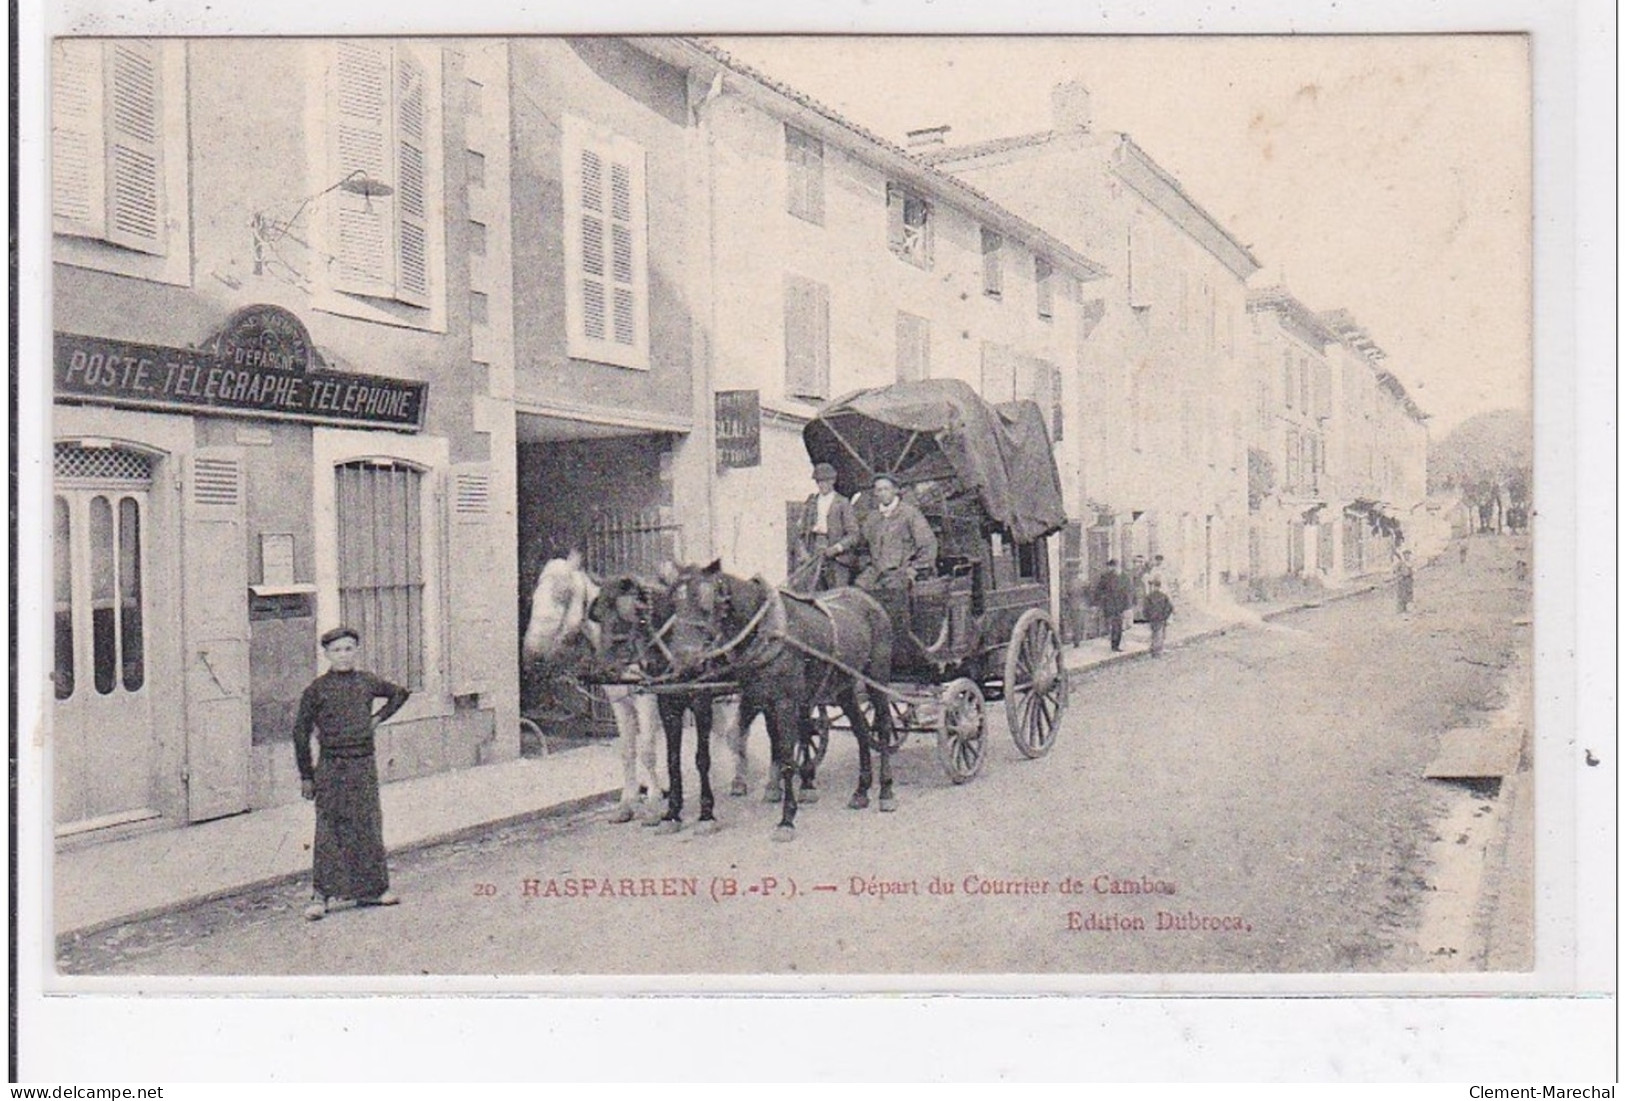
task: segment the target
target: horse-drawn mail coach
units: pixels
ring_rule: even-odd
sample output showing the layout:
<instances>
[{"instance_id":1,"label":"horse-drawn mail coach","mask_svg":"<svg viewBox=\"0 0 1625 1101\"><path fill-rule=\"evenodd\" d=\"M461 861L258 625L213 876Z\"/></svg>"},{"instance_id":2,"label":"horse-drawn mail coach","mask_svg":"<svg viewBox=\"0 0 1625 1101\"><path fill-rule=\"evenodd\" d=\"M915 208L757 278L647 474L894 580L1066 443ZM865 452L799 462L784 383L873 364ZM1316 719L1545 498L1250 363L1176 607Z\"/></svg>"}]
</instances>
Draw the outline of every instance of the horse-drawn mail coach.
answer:
<instances>
[{"instance_id":1,"label":"horse-drawn mail coach","mask_svg":"<svg viewBox=\"0 0 1625 1101\"><path fill-rule=\"evenodd\" d=\"M860 391L830 402L805 426L804 441L810 460L835 466L838 490L853 497L860 516L870 507L868 488L878 476L887 475L924 515L939 539L935 568L915 577L905 589L875 591L893 625L891 683L869 689L888 700L898 738L912 730L935 732L940 762L955 783L977 775L987 756L985 705L1002 699L1014 744L1027 758L1043 757L1053 747L1068 697L1059 638L1050 610L1051 580L1047 540L1066 523L1058 475L1042 409L1030 400L992 405L957 380L928 380ZM820 706L814 748L820 755L832 721L830 709Z\"/></svg>"}]
</instances>

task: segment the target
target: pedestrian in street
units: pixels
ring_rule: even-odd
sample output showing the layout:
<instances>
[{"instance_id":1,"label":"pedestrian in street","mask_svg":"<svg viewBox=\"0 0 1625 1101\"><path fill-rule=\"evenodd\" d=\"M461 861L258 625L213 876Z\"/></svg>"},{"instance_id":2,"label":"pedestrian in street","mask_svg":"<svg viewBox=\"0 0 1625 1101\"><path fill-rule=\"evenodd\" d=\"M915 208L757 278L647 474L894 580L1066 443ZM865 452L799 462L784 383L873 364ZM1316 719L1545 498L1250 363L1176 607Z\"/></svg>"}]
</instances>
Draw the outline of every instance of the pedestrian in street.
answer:
<instances>
[{"instance_id":1,"label":"pedestrian in street","mask_svg":"<svg viewBox=\"0 0 1625 1101\"><path fill-rule=\"evenodd\" d=\"M1414 571L1411 560L1411 554L1409 550L1401 552L1397 560L1395 569L1396 587L1396 596L1398 611L1402 614L1406 613L1414 597Z\"/></svg>"},{"instance_id":2,"label":"pedestrian in street","mask_svg":"<svg viewBox=\"0 0 1625 1101\"><path fill-rule=\"evenodd\" d=\"M1123 616L1134 604L1131 579L1119 569L1117 559L1110 559L1107 564L1107 569L1095 583L1095 603L1101 608L1106 620L1111 650L1116 653L1121 650L1123 630Z\"/></svg>"},{"instance_id":3,"label":"pedestrian in street","mask_svg":"<svg viewBox=\"0 0 1625 1101\"><path fill-rule=\"evenodd\" d=\"M900 497L896 480L882 473L873 480L875 507L864 519L860 531L826 547L824 553L828 559L838 559L861 545L867 547L870 560L854 582L859 587L872 590L906 590L916 575L934 573L939 543L928 521L916 506Z\"/></svg>"},{"instance_id":4,"label":"pedestrian in street","mask_svg":"<svg viewBox=\"0 0 1625 1101\"><path fill-rule=\"evenodd\" d=\"M1469 548L1468 542L1464 539L1461 543L1459 549L1459 560L1461 564L1465 564L1468 558Z\"/></svg>"},{"instance_id":5,"label":"pedestrian in street","mask_svg":"<svg viewBox=\"0 0 1625 1101\"><path fill-rule=\"evenodd\" d=\"M798 535L796 573L815 568L806 564L817 560L816 572L811 579L811 591L822 591L851 584L853 562L848 555L826 556L824 552L832 544L837 544L858 533L858 524L850 501L835 490L837 471L831 463L823 462L814 465L813 476L817 490L806 499Z\"/></svg>"},{"instance_id":6,"label":"pedestrian in street","mask_svg":"<svg viewBox=\"0 0 1625 1101\"><path fill-rule=\"evenodd\" d=\"M1174 610L1171 600L1163 590L1160 579L1153 579L1149 582L1150 588L1145 601L1145 615L1151 631L1150 651L1151 657L1159 657L1164 649L1167 627Z\"/></svg>"},{"instance_id":7,"label":"pedestrian in street","mask_svg":"<svg viewBox=\"0 0 1625 1101\"><path fill-rule=\"evenodd\" d=\"M389 886L375 754L375 729L400 709L410 696L408 690L357 668L361 639L357 630L343 625L323 634L320 641L330 668L307 687L302 695L292 736L303 799L314 800L316 817L313 859L313 900L304 913L308 920L320 920L334 900L350 900L359 905L395 905L399 900ZM319 731L319 760L312 760L311 734ZM386 702L376 713L372 707L379 698Z\"/></svg>"},{"instance_id":8,"label":"pedestrian in street","mask_svg":"<svg viewBox=\"0 0 1625 1101\"><path fill-rule=\"evenodd\" d=\"M1149 581L1150 567L1144 555L1136 555L1133 560L1130 576L1135 611L1134 622L1146 622L1145 601L1149 591Z\"/></svg>"}]
</instances>

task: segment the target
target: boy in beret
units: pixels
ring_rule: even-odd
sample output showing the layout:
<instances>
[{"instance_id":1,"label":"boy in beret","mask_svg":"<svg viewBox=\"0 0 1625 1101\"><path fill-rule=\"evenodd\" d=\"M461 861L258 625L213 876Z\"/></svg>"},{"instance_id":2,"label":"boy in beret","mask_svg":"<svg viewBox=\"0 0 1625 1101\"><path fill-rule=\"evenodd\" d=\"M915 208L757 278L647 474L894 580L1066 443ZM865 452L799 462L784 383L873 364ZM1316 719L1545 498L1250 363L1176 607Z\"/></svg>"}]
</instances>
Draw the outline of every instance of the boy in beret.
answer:
<instances>
[{"instance_id":1,"label":"boy in beret","mask_svg":"<svg viewBox=\"0 0 1625 1101\"><path fill-rule=\"evenodd\" d=\"M331 900L349 899L360 905L395 905L399 900L389 889L374 746L376 727L396 713L409 697L408 690L356 667L361 639L354 628L338 627L323 634L320 641L330 668L303 692L292 737L303 797L315 801L316 819L313 870L313 900L304 913L309 921L323 918ZM312 761L311 733L319 729L320 761ZM384 706L374 713L373 702L383 698Z\"/></svg>"}]
</instances>

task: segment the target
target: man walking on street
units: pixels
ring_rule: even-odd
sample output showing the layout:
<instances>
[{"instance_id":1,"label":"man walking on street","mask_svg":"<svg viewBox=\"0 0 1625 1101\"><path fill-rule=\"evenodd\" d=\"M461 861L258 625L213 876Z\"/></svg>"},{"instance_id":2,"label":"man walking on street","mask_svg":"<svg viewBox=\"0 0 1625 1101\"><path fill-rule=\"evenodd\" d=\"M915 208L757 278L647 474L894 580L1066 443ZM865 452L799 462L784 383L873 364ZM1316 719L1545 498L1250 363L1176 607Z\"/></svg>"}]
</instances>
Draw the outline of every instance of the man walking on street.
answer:
<instances>
[{"instance_id":1,"label":"man walking on street","mask_svg":"<svg viewBox=\"0 0 1625 1101\"><path fill-rule=\"evenodd\" d=\"M1409 550L1401 552L1397 560L1395 569L1396 585L1396 596L1398 611L1402 614L1408 612L1409 604L1414 600L1414 572L1411 560L1411 554Z\"/></svg>"},{"instance_id":2,"label":"man walking on street","mask_svg":"<svg viewBox=\"0 0 1625 1101\"><path fill-rule=\"evenodd\" d=\"M1125 573L1119 570L1117 559L1108 560L1106 570L1097 581L1095 588L1095 602L1103 611L1108 629L1111 651L1116 652L1121 651L1123 628L1123 616L1133 604L1132 583Z\"/></svg>"},{"instance_id":3,"label":"man walking on street","mask_svg":"<svg viewBox=\"0 0 1625 1101\"><path fill-rule=\"evenodd\" d=\"M1170 599L1163 590L1161 580L1153 578L1149 583L1150 589L1145 601L1145 615L1151 631L1150 651L1151 657L1159 657L1164 649L1167 627L1174 610Z\"/></svg>"}]
</instances>

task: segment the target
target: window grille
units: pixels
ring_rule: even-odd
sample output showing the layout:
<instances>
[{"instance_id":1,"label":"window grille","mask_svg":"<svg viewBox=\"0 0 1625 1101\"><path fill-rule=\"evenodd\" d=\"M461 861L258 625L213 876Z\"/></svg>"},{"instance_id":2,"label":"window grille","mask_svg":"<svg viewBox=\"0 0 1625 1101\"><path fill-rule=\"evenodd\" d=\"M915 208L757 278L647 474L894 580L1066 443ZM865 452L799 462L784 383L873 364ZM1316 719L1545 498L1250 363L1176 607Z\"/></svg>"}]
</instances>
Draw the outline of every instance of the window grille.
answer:
<instances>
[{"instance_id":1,"label":"window grille","mask_svg":"<svg viewBox=\"0 0 1625 1101\"><path fill-rule=\"evenodd\" d=\"M152 457L139 452L118 448L87 448L75 444L57 443L54 449L54 470L56 478L107 481L124 481L147 482L152 479Z\"/></svg>"},{"instance_id":2,"label":"window grille","mask_svg":"<svg viewBox=\"0 0 1625 1101\"><path fill-rule=\"evenodd\" d=\"M361 460L336 467L340 618L362 634L366 667L381 677L415 690L423 686L424 650L423 604L425 583L422 556L422 472L405 464Z\"/></svg>"}]
</instances>

